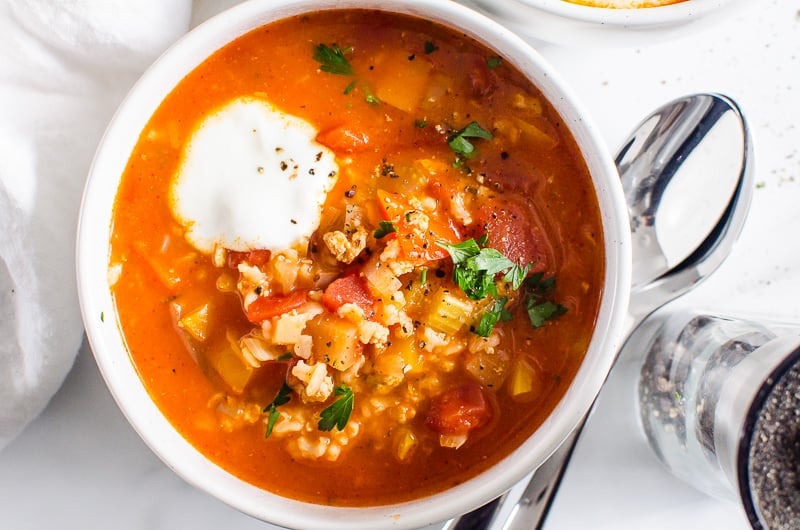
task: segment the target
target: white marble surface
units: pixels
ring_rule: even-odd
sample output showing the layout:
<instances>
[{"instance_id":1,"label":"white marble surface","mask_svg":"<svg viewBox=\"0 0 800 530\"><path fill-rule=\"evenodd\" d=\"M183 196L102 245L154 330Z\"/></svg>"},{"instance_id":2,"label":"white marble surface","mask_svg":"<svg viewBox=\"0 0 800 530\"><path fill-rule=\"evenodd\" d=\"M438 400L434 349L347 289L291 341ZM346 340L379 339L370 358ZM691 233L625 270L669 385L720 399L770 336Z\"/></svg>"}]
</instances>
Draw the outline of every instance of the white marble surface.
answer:
<instances>
[{"instance_id":1,"label":"white marble surface","mask_svg":"<svg viewBox=\"0 0 800 530\"><path fill-rule=\"evenodd\" d=\"M748 222L732 255L715 275L682 300L682 304L711 308L727 313L762 313L800 322L800 247L797 236L800 217L800 2L794 0L751 0L753 5L738 17L677 41L625 49L540 47L540 52L559 69L590 110L613 151L646 113L676 96L708 90L729 95L740 103L752 127L757 152L755 193ZM65 384L42 415L0 455L0 528L12 530L35 529L200 530L225 528L234 530L274 528L241 514L185 484L151 453L123 418L106 389L89 351L83 348ZM558 530L585 529L746 529L748 525L736 504L709 498L669 475L655 461L637 433L617 429L618 419L629 413L632 404L605 399L589 423L546 527Z\"/></svg>"}]
</instances>

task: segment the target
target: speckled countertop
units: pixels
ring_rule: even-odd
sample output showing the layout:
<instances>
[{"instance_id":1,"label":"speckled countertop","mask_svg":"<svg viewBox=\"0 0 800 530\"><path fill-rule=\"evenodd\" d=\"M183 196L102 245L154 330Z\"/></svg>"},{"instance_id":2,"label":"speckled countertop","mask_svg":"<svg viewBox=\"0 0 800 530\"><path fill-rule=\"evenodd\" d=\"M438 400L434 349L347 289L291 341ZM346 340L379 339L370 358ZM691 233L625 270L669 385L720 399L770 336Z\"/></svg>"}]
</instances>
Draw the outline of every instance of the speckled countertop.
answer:
<instances>
[{"instance_id":1,"label":"speckled countertop","mask_svg":"<svg viewBox=\"0 0 800 530\"><path fill-rule=\"evenodd\" d=\"M733 254L713 276L680 302L727 313L761 313L800 323L800 247L796 233L800 224L800 4L795 0L752 0L752 7L734 18L676 41L621 49L577 48L543 45L539 51L558 68L593 115L612 152L646 113L675 97L694 92L722 92L737 100L748 118L756 144L756 188L748 221ZM0 454L0 529L105 529L125 530L192 529L262 530L271 527L247 517L187 485L153 455L123 418L105 387L88 349L84 346L66 382L40 418ZM713 499L672 477L656 461L638 433L620 427L632 412L631 403L618 399L610 387L585 431L549 519L547 529L639 530L724 528L733 530L749 528L740 508L731 502Z\"/></svg>"}]
</instances>

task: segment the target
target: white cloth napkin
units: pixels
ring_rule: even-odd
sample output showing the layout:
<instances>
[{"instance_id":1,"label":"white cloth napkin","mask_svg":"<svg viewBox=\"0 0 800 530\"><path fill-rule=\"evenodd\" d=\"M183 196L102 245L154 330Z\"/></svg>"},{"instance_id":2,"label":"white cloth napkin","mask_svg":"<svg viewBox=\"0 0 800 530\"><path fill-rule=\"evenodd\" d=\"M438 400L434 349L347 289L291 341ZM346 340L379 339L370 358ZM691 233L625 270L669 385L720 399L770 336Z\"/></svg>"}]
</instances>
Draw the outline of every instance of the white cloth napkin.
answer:
<instances>
[{"instance_id":1,"label":"white cloth napkin","mask_svg":"<svg viewBox=\"0 0 800 530\"><path fill-rule=\"evenodd\" d=\"M63 381L73 362L81 342L82 330L75 283L74 242L81 191L95 149L105 127L119 102L145 68L191 25L192 0L6 0L0 3L0 448L4 447L42 410Z\"/></svg>"}]
</instances>

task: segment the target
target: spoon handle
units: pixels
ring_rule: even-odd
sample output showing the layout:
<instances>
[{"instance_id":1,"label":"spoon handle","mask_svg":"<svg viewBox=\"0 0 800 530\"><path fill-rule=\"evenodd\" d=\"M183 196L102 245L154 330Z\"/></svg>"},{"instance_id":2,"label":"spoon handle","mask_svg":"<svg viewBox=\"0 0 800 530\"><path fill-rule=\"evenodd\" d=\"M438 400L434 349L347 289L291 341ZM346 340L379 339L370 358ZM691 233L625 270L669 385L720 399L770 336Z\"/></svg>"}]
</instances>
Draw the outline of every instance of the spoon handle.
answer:
<instances>
[{"instance_id":1,"label":"spoon handle","mask_svg":"<svg viewBox=\"0 0 800 530\"><path fill-rule=\"evenodd\" d=\"M532 474L531 478L514 509L508 516L502 526L503 530L541 530L559 484L566 470L580 434L586 421L585 417L578 426L550 457ZM535 522L535 527L530 526Z\"/></svg>"}]
</instances>

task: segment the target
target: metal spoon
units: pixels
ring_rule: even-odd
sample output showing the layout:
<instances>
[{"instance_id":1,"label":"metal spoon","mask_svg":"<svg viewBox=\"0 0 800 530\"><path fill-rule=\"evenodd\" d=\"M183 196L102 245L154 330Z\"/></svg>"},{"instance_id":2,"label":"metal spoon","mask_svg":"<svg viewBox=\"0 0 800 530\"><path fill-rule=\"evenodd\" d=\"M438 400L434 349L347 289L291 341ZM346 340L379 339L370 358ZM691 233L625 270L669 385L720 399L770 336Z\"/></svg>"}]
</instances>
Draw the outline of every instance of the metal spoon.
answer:
<instances>
[{"instance_id":1,"label":"metal spoon","mask_svg":"<svg viewBox=\"0 0 800 530\"><path fill-rule=\"evenodd\" d=\"M629 332L638 326L647 315L688 291L715 271L728 255L742 228L752 196L754 178L752 169L753 149L748 127L736 103L727 97L715 94L697 94L674 100L660 108L639 124L615 158L627 200L631 224L633 249L633 281L629 311ZM446 523L442 530L477 530L481 529L528 530L541 528L588 415L551 457L532 473L526 485L524 480L503 496L476 510Z\"/></svg>"}]
</instances>

